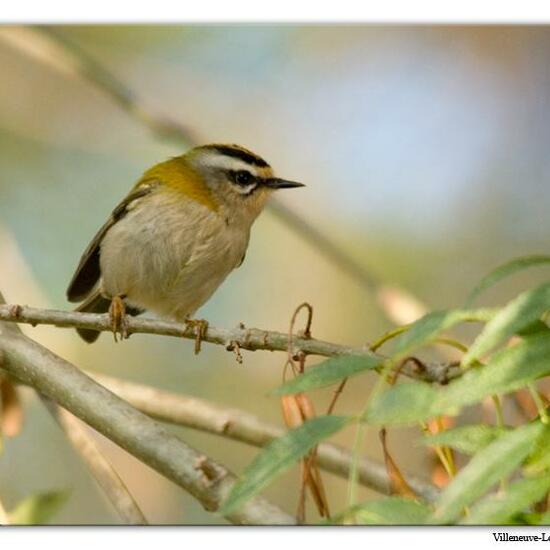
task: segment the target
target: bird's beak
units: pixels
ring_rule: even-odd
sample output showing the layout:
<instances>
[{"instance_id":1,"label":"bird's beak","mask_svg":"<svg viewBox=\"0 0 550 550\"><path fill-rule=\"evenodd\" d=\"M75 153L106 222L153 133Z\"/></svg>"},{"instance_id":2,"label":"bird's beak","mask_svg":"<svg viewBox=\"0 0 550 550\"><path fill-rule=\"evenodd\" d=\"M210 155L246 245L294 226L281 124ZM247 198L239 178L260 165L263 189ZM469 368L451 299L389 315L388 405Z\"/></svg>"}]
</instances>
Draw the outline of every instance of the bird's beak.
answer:
<instances>
[{"instance_id":1,"label":"bird's beak","mask_svg":"<svg viewBox=\"0 0 550 550\"><path fill-rule=\"evenodd\" d=\"M296 188L305 186L304 184L292 181L282 179L278 178L270 178L265 180L264 181L264 185L271 189L281 189Z\"/></svg>"}]
</instances>

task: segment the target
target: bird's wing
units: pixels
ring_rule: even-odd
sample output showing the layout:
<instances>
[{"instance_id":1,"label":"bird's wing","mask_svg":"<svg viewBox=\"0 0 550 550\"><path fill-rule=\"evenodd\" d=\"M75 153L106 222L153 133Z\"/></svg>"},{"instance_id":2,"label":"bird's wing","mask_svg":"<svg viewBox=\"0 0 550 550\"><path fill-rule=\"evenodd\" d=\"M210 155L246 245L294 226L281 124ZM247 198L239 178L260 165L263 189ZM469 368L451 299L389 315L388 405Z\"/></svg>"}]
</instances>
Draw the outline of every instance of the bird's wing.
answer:
<instances>
[{"instance_id":1,"label":"bird's wing","mask_svg":"<svg viewBox=\"0 0 550 550\"><path fill-rule=\"evenodd\" d=\"M69 301L74 302L79 302L87 298L89 294L95 287L100 277L100 245L107 231L118 221L124 217L129 210L135 205L137 200L149 194L156 186L158 182L152 181L140 182L115 208L106 222L98 231L84 252L69 285L66 293Z\"/></svg>"}]
</instances>

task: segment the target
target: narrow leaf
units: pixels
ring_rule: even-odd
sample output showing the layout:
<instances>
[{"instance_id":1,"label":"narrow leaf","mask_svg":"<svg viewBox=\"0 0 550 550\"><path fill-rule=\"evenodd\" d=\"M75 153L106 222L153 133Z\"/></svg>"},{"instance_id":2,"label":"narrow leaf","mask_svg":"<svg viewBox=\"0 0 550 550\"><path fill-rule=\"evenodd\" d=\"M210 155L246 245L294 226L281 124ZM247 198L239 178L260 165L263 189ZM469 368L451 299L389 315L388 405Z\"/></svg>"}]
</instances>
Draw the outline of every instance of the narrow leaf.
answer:
<instances>
[{"instance_id":1,"label":"narrow leaf","mask_svg":"<svg viewBox=\"0 0 550 550\"><path fill-rule=\"evenodd\" d=\"M517 345L503 350L495 354L487 365L469 370L463 376L447 386L441 396L441 400L435 408L458 407L473 404L486 396L501 393L507 393L525 386L530 382L550 373L550 335L543 333L525 339Z\"/></svg>"},{"instance_id":2,"label":"narrow leaf","mask_svg":"<svg viewBox=\"0 0 550 550\"><path fill-rule=\"evenodd\" d=\"M543 473L548 474L550 473L550 429L547 429L539 439L524 469L527 475L535 475Z\"/></svg>"},{"instance_id":3,"label":"narrow leaf","mask_svg":"<svg viewBox=\"0 0 550 550\"><path fill-rule=\"evenodd\" d=\"M517 332L517 335L523 337L532 336L543 333L549 333L550 329L546 323L539 319L523 328Z\"/></svg>"},{"instance_id":4,"label":"narrow leaf","mask_svg":"<svg viewBox=\"0 0 550 550\"><path fill-rule=\"evenodd\" d=\"M448 446L458 451L468 455L472 455L481 450L497 438L505 433L508 429L481 424L479 425L471 425L463 426L441 432L437 434L425 436L420 442L426 445L437 445Z\"/></svg>"},{"instance_id":5,"label":"narrow leaf","mask_svg":"<svg viewBox=\"0 0 550 550\"><path fill-rule=\"evenodd\" d=\"M235 484L220 511L223 516L239 507L247 500L258 493L280 474L292 465L320 442L343 428L350 421L350 417L334 416L322 416L310 420L273 441L259 453L250 465L246 467L240 480Z\"/></svg>"},{"instance_id":6,"label":"narrow leaf","mask_svg":"<svg viewBox=\"0 0 550 550\"><path fill-rule=\"evenodd\" d=\"M411 325L407 331L400 335L395 339L396 345L393 359L397 360L406 356L412 351L422 345L431 341L442 332L449 329L458 324L467 321L486 321L490 319L494 313L494 310L486 309L478 310L448 310L432 312L423 317Z\"/></svg>"},{"instance_id":7,"label":"narrow leaf","mask_svg":"<svg viewBox=\"0 0 550 550\"><path fill-rule=\"evenodd\" d=\"M460 516L464 508L469 505L486 492L497 482L511 473L526 457L530 452L538 437L543 433L544 427L539 421L516 429L501 436L473 457L441 494L436 504L436 510L431 518L437 523L451 523Z\"/></svg>"},{"instance_id":8,"label":"narrow leaf","mask_svg":"<svg viewBox=\"0 0 550 550\"><path fill-rule=\"evenodd\" d=\"M431 509L427 506L414 500L394 496L378 500L365 502L365 503L355 506L343 512L333 519L331 523L352 523L370 525L420 525L425 523L432 513Z\"/></svg>"},{"instance_id":9,"label":"narrow leaf","mask_svg":"<svg viewBox=\"0 0 550 550\"><path fill-rule=\"evenodd\" d=\"M326 386L338 382L342 379L358 374L367 370L371 370L381 365L382 360L376 357L362 356L338 356L327 360L316 366L310 368L304 373L274 390L273 395L279 395L292 394Z\"/></svg>"},{"instance_id":10,"label":"narrow leaf","mask_svg":"<svg viewBox=\"0 0 550 550\"><path fill-rule=\"evenodd\" d=\"M542 376L550 374L550 335L541 334L523 340L519 345L501 351L494 355L489 364L471 369L462 376L443 388L435 388L421 382L399 384L387 390L372 401L365 418L375 424L404 424L425 420L431 417L446 414L454 414L463 407L474 404L489 395L511 392L522 387Z\"/></svg>"},{"instance_id":11,"label":"narrow leaf","mask_svg":"<svg viewBox=\"0 0 550 550\"><path fill-rule=\"evenodd\" d=\"M387 390L374 398L367 410L365 420L370 423L381 425L410 423L437 415L437 411L433 406L438 404L438 390L423 382L400 383Z\"/></svg>"},{"instance_id":12,"label":"narrow leaf","mask_svg":"<svg viewBox=\"0 0 550 550\"><path fill-rule=\"evenodd\" d=\"M527 507L543 498L547 493L550 488L550 476L519 480L510 485L506 491L490 495L479 502L471 509L470 514L466 517L462 523L467 524L479 525L484 524L502 524L509 523L515 514L524 511Z\"/></svg>"},{"instance_id":13,"label":"narrow leaf","mask_svg":"<svg viewBox=\"0 0 550 550\"><path fill-rule=\"evenodd\" d=\"M489 351L501 342L529 326L539 319L544 312L550 309L550 282L525 292L510 302L489 321L463 358L463 364L468 365Z\"/></svg>"},{"instance_id":14,"label":"narrow leaf","mask_svg":"<svg viewBox=\"0 0 550 550\"><path fill-rule=\"evenodd\" d=\"M54 491L37 494L29 497L20 502L15 509L9 515L10 524L19 525L40 525L48 523L52 517L56 514L65 503L69 496L69 491Z\"/></svg>"},{"instance_id":15,"label":"narrow leaf","mask_svg":"<svg viewBox=\"0 0 550 550\"><path fill-rule=\"evenodd\" d=\"M542 525L546 526L550 525L550 511L540 514L534 513L536 514L526 514L524 517L528 522L529 525Z\"/></svg>"},{"instance_id":16,"label":"narrow leaf","mask_svg":"<svg viewBox=\"0 0 550 550\"><path fill-rule=\"evenodd\" d=\"M492 286L501 280L521 270L550 263L550 256L546 255L534 255L515 259L504 264L498 267L484 277L481 281L473 290L468 297L466 303L467 307L478 297L481 292Z\"/></svg>"}]
</instances>

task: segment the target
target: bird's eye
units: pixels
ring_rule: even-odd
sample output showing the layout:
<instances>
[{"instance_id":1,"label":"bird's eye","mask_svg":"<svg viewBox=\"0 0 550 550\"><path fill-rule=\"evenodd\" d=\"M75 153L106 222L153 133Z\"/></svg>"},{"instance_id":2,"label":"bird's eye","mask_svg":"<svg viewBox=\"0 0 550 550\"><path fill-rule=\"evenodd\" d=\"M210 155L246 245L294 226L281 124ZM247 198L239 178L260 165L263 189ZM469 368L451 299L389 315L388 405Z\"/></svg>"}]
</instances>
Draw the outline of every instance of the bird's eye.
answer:
<instances>
[{"instance_id":1,"label":"bird's eye","mask_svg":"<svg viewBox=\"0 0 550 550\"><path fill-rule=\"evenodd\" d=\"M234 180L236 184L241 186L245 186L251 183L253 178L251 173L245 170L243 170L235 172L234 176Z\"/></svg>"}]
</instances>

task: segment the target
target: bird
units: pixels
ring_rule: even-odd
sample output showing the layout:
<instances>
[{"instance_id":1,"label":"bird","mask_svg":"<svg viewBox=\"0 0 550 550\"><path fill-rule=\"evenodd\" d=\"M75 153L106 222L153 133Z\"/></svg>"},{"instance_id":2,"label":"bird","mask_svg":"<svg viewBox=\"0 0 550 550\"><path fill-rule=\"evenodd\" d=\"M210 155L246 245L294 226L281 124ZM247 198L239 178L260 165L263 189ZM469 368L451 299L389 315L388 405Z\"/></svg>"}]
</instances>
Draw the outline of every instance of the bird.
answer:
<instances>
[{"instance_id":1,"label":"bird","mask_svg":"<svg viewBox=\"0 0 550 550\"><path fill-rule=\"evenodd\" d=\"M195 147L181 155L159 163L148 169L112 212L83 253L66 291L68 302L79 303L75 311L93 313L108 313L116 342L118 333L122 339L129 337L127 315L138 315L148 310L161 317L184 323L195 328L195 353L200 352L200 342L208 325L206 321L192 318L196 311L206 303L231 272L242 264L246 254L252 225L275 190L303 187L304 184L276 177L271 167L262 157L239 145L214 143ZM94 342L100 333L92 329L78 328L78 333L88 343Z\"/></svg>"}]
</instances>

